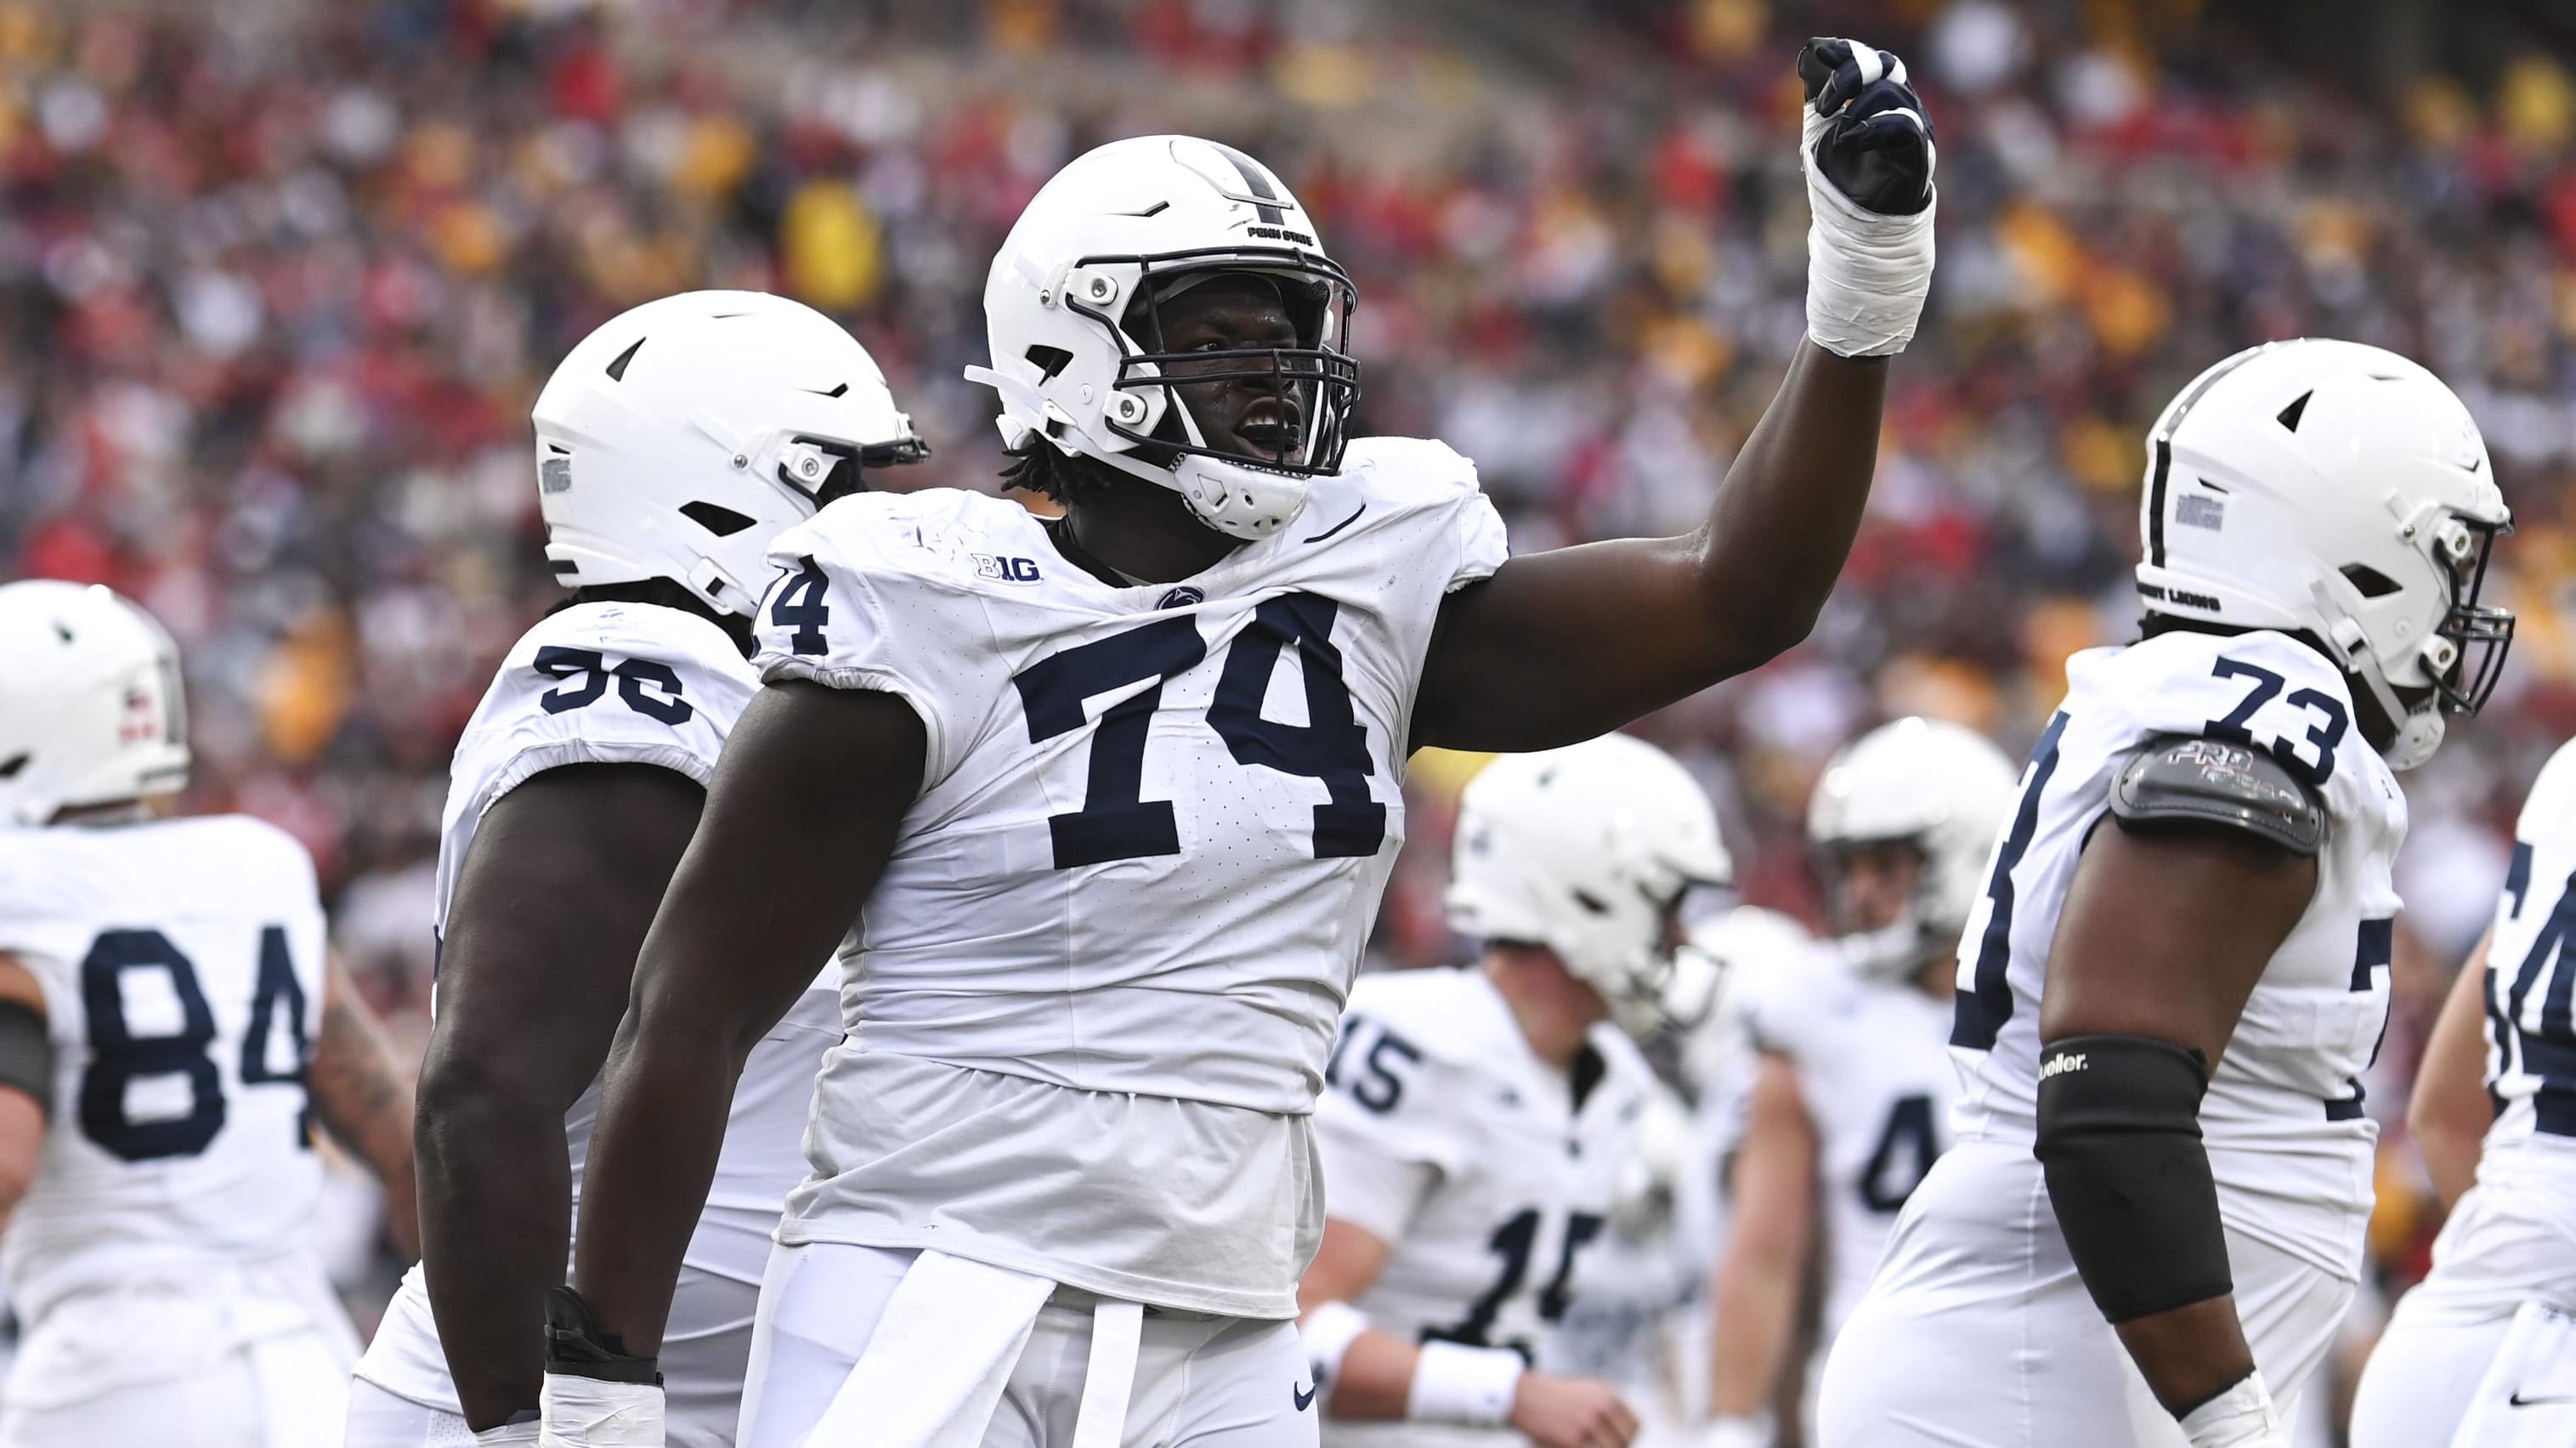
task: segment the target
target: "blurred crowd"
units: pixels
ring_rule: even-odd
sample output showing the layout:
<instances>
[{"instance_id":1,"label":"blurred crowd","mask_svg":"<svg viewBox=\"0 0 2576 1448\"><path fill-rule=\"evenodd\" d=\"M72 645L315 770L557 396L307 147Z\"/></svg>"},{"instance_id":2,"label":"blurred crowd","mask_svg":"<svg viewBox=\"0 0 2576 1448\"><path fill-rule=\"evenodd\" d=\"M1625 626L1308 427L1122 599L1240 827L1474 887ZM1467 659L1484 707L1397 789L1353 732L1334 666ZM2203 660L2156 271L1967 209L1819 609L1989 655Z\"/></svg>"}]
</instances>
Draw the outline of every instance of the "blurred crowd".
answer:
<instances>
[{"instance_id":1,"label":"blurred crowd","mask_svg":"<svg viewBox=\"0 0 2576 1448\"><path fill-rule=\"evenodd\" d=\"M1114 135L1185 129L1242 145L1289 178L1360 285L1365 429L1441 436L1477 460L1521 547L1691 526L1801 337L1805 207L1794 161L1796 40L1811 30L1860 34L1908 54L1940 128L1941 265L1924 334L1898 368L1871 518L1817 636L1787 659L1648 721L1717 791L1750 899L1815 916L1800 823L1806 791L1834 746L1882 717L1926 711L1979 725L2018 753L2056 701L2068 652L2129 637L2142 432L2193 372L2252 341L2319 333L2390 345L2440 370L2478 412L2519 523L2491 590L2523 615L2511 675L2488 713L2415 777L2398 1016L2371 1104L2397 1119L2417 1038L2492 902L2520 789L2576 722L2569 485L2576 480L2576 83L2567 60L2527 47L2491 75L2423 75L2389 95L2326 82L2229 34L2191 0L1686 0L1587 7L1304 0L624 0L367 0L54 9L5 0L0 41L0 573L110 581L165 618L189 651L201 806L249 810L296 832L321 860L341 950L410 1040L427 1030L430 871L449 748L505 648L556 595L540 558L525 415L551 364L588 328L628 304L694 285L784 290L848 321L939 453L902 484L997 487L990 397L957 375L983 356L983 268L1021 205L1063 160ZM1471 761L1425 756L1414 771L1419 819L1376 945L1384 964L1445 958L1439 906L1447 802ZM2418 1271L2424 1227L2400 1130L2392 1132L2380 1242L2390 1274Z\"/></svg>"}]
</instances>

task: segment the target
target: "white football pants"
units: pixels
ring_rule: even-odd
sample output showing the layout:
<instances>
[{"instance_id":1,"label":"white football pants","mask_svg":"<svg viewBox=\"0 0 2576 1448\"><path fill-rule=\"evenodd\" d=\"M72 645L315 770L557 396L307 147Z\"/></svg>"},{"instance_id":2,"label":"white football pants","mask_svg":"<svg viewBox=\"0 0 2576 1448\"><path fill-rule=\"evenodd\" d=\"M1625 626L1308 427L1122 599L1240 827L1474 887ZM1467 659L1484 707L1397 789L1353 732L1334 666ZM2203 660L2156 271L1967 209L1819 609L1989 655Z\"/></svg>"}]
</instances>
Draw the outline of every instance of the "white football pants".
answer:
<instances>
[{"instance_id":1,"label":"white football pants","mask_svg":"<svg viewBox=\"0 0 2576 1448\"><path fill-rule=\"evenodd\" d=\"M2499 1170L2492 1181L2482 1168L2482 1181L2462 1197L2434 1243L2432 1273L2400 1300L2360 1382L2351 1424L2351 1448L2416 1448L2450 1443L2525 1302L2534 1300L2576 1309L2576 1236L2570 1236L2570 1202L2560 1199L2567 1186Z\"/></svg>"},{"instance_id":2,"label":"white football pants","mask_svg":"<svg viewBox=\"0 0 2576 1448\"><path fill-rule=\"evenodd\" d=\"M941 1254L822 1243L775 1248L761 1294L743 1406L741 1448L831 1448L907 1444L938 1448L1317 1448L1317 1414L1303 1346L1293 1323L1145 1309Z\"/></svg>"},{"instance_id":3,"label":"white football pants","mask_svg":"<svg viewBox=\"0 0 2576 1448\"><path fill-rule=\"evenodd\" d=\"M343 1338L322 1332L303 1332L263 1338L240 1347L200 1369L178 1377L122 1384L81 1400L40 1407L13 1402L0 1409L0 1448L105 1448L109 1445L187 1444L189 1448L337 1448L345 1409L349 1356Z\"/></svg>"},{"instance_id":4,"label":"white football pants","mask_svg":"<svg viewBox=\"0 0 2576 1448\"><path fill-rule=\"evenodd\" d=\"M2179 1426L2155 1401L2084 1287L2063 1241L2038 1164L2026 1147L1970 1141L1944 1154L1904 1207L1871 1288L1832 1346L1818 1405L1822 1448L2186 1448ZM2266 1244L2230 1235L2228 1245L2236 1302L2253 1354L2285 1420L2296 1418L2298 1394L2331 1348L2356 1285Z\"/></svg>"}]
</instances>

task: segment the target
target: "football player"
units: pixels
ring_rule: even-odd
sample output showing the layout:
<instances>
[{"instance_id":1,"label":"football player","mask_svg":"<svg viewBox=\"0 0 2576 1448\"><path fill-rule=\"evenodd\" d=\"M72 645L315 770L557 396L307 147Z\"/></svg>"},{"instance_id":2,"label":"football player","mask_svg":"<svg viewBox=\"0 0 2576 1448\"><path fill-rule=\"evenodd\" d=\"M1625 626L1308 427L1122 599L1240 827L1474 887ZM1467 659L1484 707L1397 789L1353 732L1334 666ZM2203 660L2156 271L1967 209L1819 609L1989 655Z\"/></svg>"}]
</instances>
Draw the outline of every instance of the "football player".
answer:
<instances>
[{"instance_id":1,"label":"football player","mask_svg":"<svg viewBox=\"0 0 2576 1448\"><path fill-rule=\"evenodd\" d=\"M2576 963L2564 958L2565 937L2576 922L2576 744L2562 746L2538 776L2521 813L2514 852L2490 932L2454 983L2425 1054L2408 1115L2451 1214L2434 1246L2432 1272L2400 1301L2359 1383L2351 1427L2353 1448L2408 1448L2456 1443L2491 1448L2576 1441L2576 1188Z\"/></svg>"},{"instance_id":2,"label":"football player","mask_svg":"<svg viewBox=\"0 0 2576 1448\"><path fill-rule=\"evenodd\" d=\"M1810 1364L1792 1358L1811 1260L1822 1260L1817 1342L1827 1346L1867 1286L1897 1212L1943 1150L1956 1079L1945 1048L1958 937L1980 893L1990 845L2012 803L2016 772L2001 751L1972 729L1917 717L1890 722L1849 745L1830 762L1809 803L1808 835L1828 879L1839 950L1742 974L1728 998L1756 1058L1731 1154L1729 1235L1709 1286L1714 1315L1708 1448L1770 1448L1773 1403L1809 1403Z\"/></svg>"},{"instance_id":3,"label":"football player","mask_svg":"<svg viewBox=\"0 0 2576 1448\"><path fill-rule=\"evenodd\" d=\"M989 271L985 314L1014 480L1064 504L1056 520L971 491L860 498L777 540L786 572L761 605L763 686L729 744L702 822L647 940L607 1074L575 1250L581 1295L558 1298L548 1432L571 1444L649 1424L672 1279L712 1167L733 1072L792 995L786 960L848 936L848 1039L828 1054L807 1147L814 1174L792 1197L764 1288L743 1432L757 1446L862 1434L870 1442L1311 1444L1315 1431L1294 1293L1323 1225L1310 1118L1346 990L1403 834L1403 762L1417 746L1528 750L1579 742L1771 657L1805 635L1842 562L1869 486L1888 357L1911 336L1930 277L1933 149L1901 67L1881 52L1823 41L1806 51L1811 334L1697 532L1506 559L1501 525L1467 461L1437 442L1349 436L1360 376L1346 345L1353 290L1294 195L1250 155L1185 136L1125 139L1074 160L1033 198Z\"/></svg>"},{"instance_id":4,"label":"football player","mask_svg":"<svg viewBox=\"0 0 2576 1448\"><path fill-rule=\"evenodd\" d=\"M748 662L751 610L771 571L763 556L776 533L866 483L868 471L924 455L870 355L839 325L799 303L760 293L705 290L652 301L605 322L566 355L533 407L539 502L554 572L574 593L511 648L458 744L445 813L436 902L440 963L434 1028L419 1086L426 1261L406 1279L360 1366L350 1414L350 1448L410 1448L455 1441L536 1442L545 1289L562 1281L599 1067L626 1002L636 949L699 814L720 746L759 683ZM820 1054L840 1033L835 977L808 975L749 1051L703 1211L693 1223L664 1354L671 1443L697 1448L732 1443L759 1277L785 1194L805 1172L799 1147Z\"/></svg>"},{"instance_id":5,"label":"football player","mask_svg":"<svg viewBox=\"0 0 2576 1448\"><path fill-rule=\"evenodd\" d=\"M1666 1025L1682 896L1690 887L1731 881L1710 802L1686 770L1656 747L1620 734L1567 748L1496 759L1469 782L1459 806L1448 907L1453 929L1486 943L1479 966L1368 974L1354 985L1314 1119L1327 1190L1322 1245L1298 1287L1305 1339L1328 1416L1322 1437L1332 1445L1625 1445L1640 1420L1609 1382L1532 1371L1547 1334L1569 1309L1582 1257L1609 1221L1657 1082L1630 1035L1650 1038Z\"/></svg>"},{"instance_id":6,"label":"football player","mask_svg":"<svg viewBox=\"0 0 2576 1448\"><path fill-rule=\"evenodd\" d=\"M310 1241L324 1178L310 1126L317 1122L374 1168L393 1203L412 1195L410 1090L355 988L326 960L325 923L309 853L280 829L243 815L172 816L190 767L178 649L156 620L107 588L38 579L0 586L0 1218L6 1217L5 1269L24 1336L0 1400L0 1446L50 1448L179 1442L202 1448L319 1448L334 1443L356 1338Z\"/></svg>"},{"instance_id":7,"label":"football player","mask_svg":"<svg viewBox=\"0 0 2576 1448\"><path fill-rule=\"evenodd\" d=\"M2375 1136L2358 1085L2384 1026L2395 896L2389 872L2407 820L2393 771L2419 766L2439 747L2447 715L2474 713L2494 685L2512 615L2477 603L2493 539L2509 525L2477 428L2458 399L2423 367L2372 346L2302 339L2254 348L2209 368L2170 404L2152 431L2142 511L2144 638L2070 659L2067 697L2040 737L1963 943L1951 1040L1963 1079L1955 1141L1906 1205L1869 1293L1832 1348L1821 1396L1826 1448L1974 1442L2009 1448L2081 1443L2283 1448L2288 1405L2333 1342L2363 1262Z\"/></svg>"}]
</instances>

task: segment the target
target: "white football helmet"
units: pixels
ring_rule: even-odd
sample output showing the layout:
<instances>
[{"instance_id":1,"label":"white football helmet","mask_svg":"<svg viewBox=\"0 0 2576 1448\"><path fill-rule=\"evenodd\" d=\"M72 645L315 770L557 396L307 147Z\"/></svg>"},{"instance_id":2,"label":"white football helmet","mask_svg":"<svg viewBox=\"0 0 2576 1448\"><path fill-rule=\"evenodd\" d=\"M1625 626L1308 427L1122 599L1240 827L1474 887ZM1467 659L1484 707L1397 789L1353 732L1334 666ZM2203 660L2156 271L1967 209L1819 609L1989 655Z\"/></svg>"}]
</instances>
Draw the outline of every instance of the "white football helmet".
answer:
<instances>
[{"instance_id":1,"label":"white football helmet","mask_svg":"<svg viewBox=\"0 0 2576 1448\"><path fill-rule=\"evenodd\" d=\"M1258 540L1285 525L1303 508L1311 476L1339 470L1359 389L1359 367L1347 350L1347 323L1356 299L1348 275L1325 253L1311 217L1275 175L1240 150L1192 137L1154 136L1112 142L1074 160L1045 185L1019 218L992 264L984 296L992 365L968 368L965 376L999 391L1004 445L1017 453L1041 437L1064 453L1089 457L1182 494L1198 519L1233 537ZM1271 277L1300 334L1297 347L1171 353L1162 341L1159 303L1220 272ZM1184 364L1187 383L1225 382L1270 387L1296 421L1277 454L1212 449L1188 408L1164 381L1164 367Z\"/></svg>"},{"instance_id":2,"label":"white football helmet","mask_svg":"<svg viewBox=\"0 0 2576 1448\"><path fill-rule=\"evenodd\" d=\"M764 556L774 536L841 494L861 488L861 469L916 461L928 454L867 351L841 326L801 303L757 291L696 291L650 301L608 320L575 346L550 377L532 409L541 507L554 575L569 588L669 578L721 613L750 616L771 573Z\"/></svg>"},{"instance_id":3,"label":"white football helmet","mask_svg":"<svg viewBox=\"0 0 2576 1448\"><path fill-rule=\"evenodd\" d=\"M2191 624L2307 633L2368 691L2399 731L2383 757L2400 771L2421 764L2439 747L2446 713L2474 714L2493 690L2513 634L2511 612L2477 604L2494 538L2511 526L2479 429L2456 395L2422 366L2380 348L2326 339L2300 339L2254 347L2208 369L2169 404L2150 435L2137 584L2147 615ZM2394 692L2400 688L2426 691L2411 710Z\"/></svg>"},{"instance_id":4,"label":"white football helmet","mask_svg":"<svg viewBox=\"0 0 2576 1448\"><path fill-rule=\"evenodd\" d=\"M107 588L53 580L27 580L0 586L0 820L19 826L44 826L60 809L135 800L180 789L186 782L190 763L178 648L167 631L141 608Z\"/></svg>"},{"instance_id":5,"label":"white football helmet","mask_svg":"<svg viewBox=\"0 0 2576 1448\"><path fill-rule=\"evenodd\" d=\"M1834 855L1857 846L1886 842L1910 843L1923 857L1913 902L1900 918L1882 929L1847 932L1838 940L1842 955L1859 971L1883 978L1904 977L1956 946L1981 890L1987 857L2014 804L2019 773L2005 754L1981 734L1957 724L1910 716L1882 726L1847 745L1832 758L1811 796L1807 824L1809 839L1830 872Z\"/></svg>"},{"instance_id":6,"label":"white football helmet","mask_svg":"<svg viewBox=\"0 0 2576 1448\"><path fill-rule=\"evenodd\" d=\"M1544 945L1602 994L1621 1026L1642 1037L1670 1027L1677 968L1664 940L1666 912L1690 886L1731 884L1732 863L1720 839L1714 809L1695 779L1669 754L1634 737L1613 734L1562 749L1499 757L1470 780L1460 801L1446 911L1454 930L1485 940Z\"/></svg>"}]
</instances>

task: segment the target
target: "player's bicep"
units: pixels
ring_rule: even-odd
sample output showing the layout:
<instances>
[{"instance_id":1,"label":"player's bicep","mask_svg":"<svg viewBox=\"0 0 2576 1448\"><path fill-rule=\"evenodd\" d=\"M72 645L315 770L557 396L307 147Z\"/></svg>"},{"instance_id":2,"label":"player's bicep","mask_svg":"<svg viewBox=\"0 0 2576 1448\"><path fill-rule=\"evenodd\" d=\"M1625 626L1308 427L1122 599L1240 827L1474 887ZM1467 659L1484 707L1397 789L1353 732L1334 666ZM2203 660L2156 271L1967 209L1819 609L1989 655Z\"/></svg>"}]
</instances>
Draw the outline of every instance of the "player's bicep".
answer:
<instances>
[{"instance_id":1,"label":"player's bicep","mask_svg":"<svg viewBox=\"0 0 2576 1448\"><path fill-rule=\"evenodd\" d=\"M2198 1051L2213 1065L2220 1058L2255 984L2314 897L2317 860L2263 834L2215 822L2168 819L2144 830L2104 822L2091 832L2070 883L2046 968L2040 1026L2043 1042L2094 1034L2144 1036Z\"/></svg>"},{"instance_id":2,"label":"player's bicep","mask_svg":"<svg viewBox=\"0 0 2576 1448\"><path fill-rule=\"evenodd\" d=\"M1567 745L1597 736L1764 660L1770 653L1708 602L1700 535L1614 540L1512 557L1489 578L1460 589L1445 601L1426 659L1409 742L1468 750L1526 751Z\"/></svg>"},{"instance_id":3,"label":"player's bicep","mask_svg":"<svg viewBox=\"0 0 2576 1448\"><path fill-rule=\"evenodd\" d=\"M892 853L905 815L922 785L927 741L921 719L901 697L790 679L764 685L742 715L717 766L701 825L680 862L638 961L633 1004L657 1021L692 1022L731 1033L742 1052L782 1015L850 928Z\"/></svg>"},{"instance_id":4,"label":"player's bicep","mask_svg":"<svg viewBox=\"0 0 2576 1448\"><path fill-rule=\"evenodd\" d=\"M706 794L697 783L676 771L643 764L582 764L550 769L527 780L491 806L478 825L447 913L441 950L438 1013L424 1076L424 1097L434 1107L444 1092L470 1080L568 1107L594 1075L625 1007L634 961L671 874L696 826Z\"/></svg>"}]
</instances>

